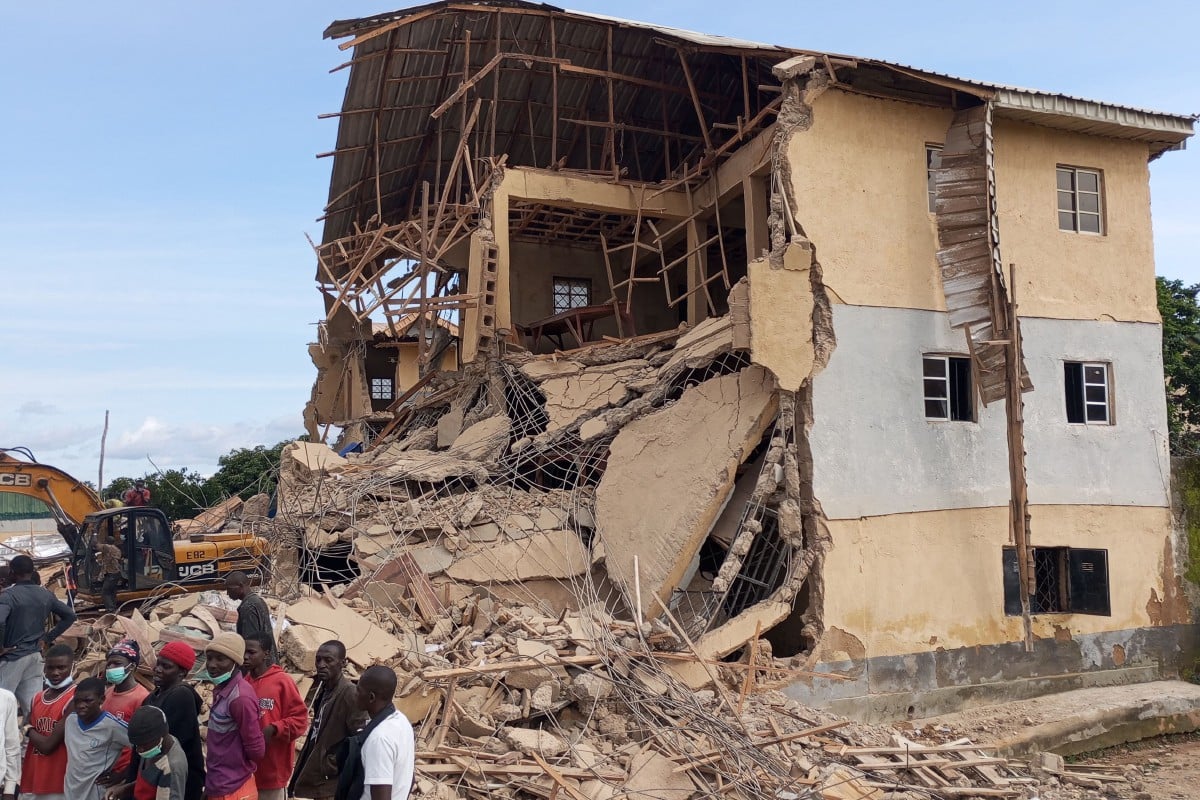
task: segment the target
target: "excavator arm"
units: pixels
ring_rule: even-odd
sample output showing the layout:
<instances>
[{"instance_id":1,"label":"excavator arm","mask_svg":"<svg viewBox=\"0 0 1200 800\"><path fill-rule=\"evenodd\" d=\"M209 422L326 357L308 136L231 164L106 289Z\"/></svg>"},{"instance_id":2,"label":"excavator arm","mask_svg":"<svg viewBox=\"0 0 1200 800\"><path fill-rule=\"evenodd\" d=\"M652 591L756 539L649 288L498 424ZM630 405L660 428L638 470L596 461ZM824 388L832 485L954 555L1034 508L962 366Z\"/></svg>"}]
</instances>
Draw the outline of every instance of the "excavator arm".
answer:
<instances>
[{"instance_id":1,"label":"excavator arm","mask_svg":"<svg viewBox=\"0 0 1200 800\"><path fill-rule=\"evenodd\" d=\"M104 509L99 496L90 487L57 468L36 462L26 448L0 448L0 492L20 494L37 499L47 505L55 520L60 533L71 547L75 547L80 526L87 515ZM21 454L26 460L15 457L13 453Z\"/></svg>"}]
</instances>

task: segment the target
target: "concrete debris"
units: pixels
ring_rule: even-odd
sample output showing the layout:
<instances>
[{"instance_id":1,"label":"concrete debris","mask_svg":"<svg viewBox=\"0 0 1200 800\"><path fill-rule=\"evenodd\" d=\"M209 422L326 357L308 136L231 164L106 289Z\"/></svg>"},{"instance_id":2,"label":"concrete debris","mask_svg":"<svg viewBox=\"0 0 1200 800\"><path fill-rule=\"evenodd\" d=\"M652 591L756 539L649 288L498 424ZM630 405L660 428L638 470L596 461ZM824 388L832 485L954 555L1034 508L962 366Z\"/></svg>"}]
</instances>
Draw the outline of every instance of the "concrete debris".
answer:
<instances>
[{"instance_id":1,"label":"concrete debris","mask_svg":"<svg viewBox=\"0 0 1200 800\"><path fill-rule=\"evenodd\" d=\"M354 674L372 663L387 664L398 676L397 703L417 729L416 796L676 800L704 797L883 798L882 782L910 785L921 796L959 797L976 785L988 796L1019 796L1028 779L1013 766L990 756L974 756L932 786L936 770L954 760L936 749L919 770L893 764L894 729L865 727L798 704L778 690L805 677L806 651L779 658L765 636L780 622L819 631L821 609L798 601L821 595L801 591L813 563L817 508L806 497L796 466L798 399L752 358L750 344L768 354L747 328L745 305L755 299L742 288L733 314L665 335L588 345L564 357L508 353L440 377L364 450L343 458L322 444L298 443L284 450L274 519L242 513L276 548L267 596L277 621L282 665L302 683L320 643L336 637L346 644ZM81 634L97 651L120 629L152 642L185 641L197 649L235 618L215 598L178 597L155 605L143 622L102 620Z\"/></svg>"},{"instance_id":2,"label":"concrete debris","mask_svg":"<svg viewBox=\"0 0 1200 800\"><path fill-rule=\"evenodd\" d=\"M718 377L685 390L678 402L627 425L611 443L607 469L595 494L598 534L610 555L607 564L609 574L630 597L638 585L642 595L634 599L647 619L660 615L660 603L668 602L715 523L732 490L738 468L761 439L777 408L771 376L759 367L750 367L739 373Z\"/></svg>"},{"instance_id":3,"label":"concrete debris","mask_svg":"<svg viewBox=\"0 0 1200 800\"><path fill-rule=\"evenodd\" d=\"M324 477L335 473L346 467L347 461L331 449L323 444L297 441L285 448L280 459L289 463L291 468L308 477Z\"/></svg>"},{"instance_id":4,"label":"concrete debris","mask_svg":"<svg viewBox=\"0 0 1200 800\"><path fill-rule=\"evenodd\" d=\"M528 581L540 578L566 579L585 573L589 567L589 560L582 541L573 531L560 530L543 533L535 533L519 540L472 551L451 565L446 571L447 576L457 581L485 585L494 582Z\"/></svg>"},{"instance_id":5,"label":"concrete debris","mask_svg":"<svg viewBox=\"0 0 1200 800\"><path fill-rule=\"evenodd\" d=\"M1025 770L966 740L927 746L900 736L894 729L861 725L800 705L775 689L798 671L773 663L720 663L710 688L696 691L673 679L667 667L681 659L695 659L677 639L660 629L616 618L598 602L555 617L471 593L445 608L433 624L367 599L364 593L339 601L308 587L290 604L267 598L274 616L281 621L281 664L304 692L311 687L312 658L321 641L339 637L351 650L351 678L369 663L386 663L398 674L397 706L413 721L417 734L416 784L422 797L467 798L496 795L521 800L546 797L558 785L567 796L683 800L710 796L849 799L910 797L1020 797L1038 781ZM231 629L237 617L219 594L168 599L152 607L145 616L106 616L69 631L87 650L79 669L86 674L103 670L103 652L121 635L136 635L149 652L170 640L168 619L192 620L191 642L201 654L210 633L199 628ZM1043 785L1042 798L1065 800L1073 795ZM149 686L152 672L144 664L138 677ZM499 783L507 787L502 796L487 793Z\"/></svg>"}]
</instances>

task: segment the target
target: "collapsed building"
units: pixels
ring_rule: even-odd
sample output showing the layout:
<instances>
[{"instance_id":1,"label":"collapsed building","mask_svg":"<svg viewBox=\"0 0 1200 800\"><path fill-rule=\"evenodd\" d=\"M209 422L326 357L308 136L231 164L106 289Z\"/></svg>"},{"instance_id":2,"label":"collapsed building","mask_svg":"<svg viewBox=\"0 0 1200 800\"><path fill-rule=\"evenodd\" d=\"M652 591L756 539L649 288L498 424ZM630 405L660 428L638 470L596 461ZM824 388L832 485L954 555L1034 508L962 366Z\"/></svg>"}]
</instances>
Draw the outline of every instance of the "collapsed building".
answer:
<instances>
[{"instance_id":1,"label":"collapsed building","mask_svg":"<svg viewBox=\"0 0 1200 800\"><path fill-rule=\"evenodd\" d=\"M696 688L712 682L707 663L762 653L788 661L792 698L876 718L933 713L973 698L1037 694L1059 685L1144 679L1174 669L1187 612L1175 560L1146 164L1191 136L1194 119L971 81L880 61L758 44L511 1L443 2L331 25L350 72L339 124L322 240L314 245L325 315L310 351L318 374L305 415L310 440L363 451L345 459L307 444L285 458L278 508L298 547L284 553L301 576L347 561L373 602L429 613L476 595L538 607L550 618L599 606L614 618L663 625L699 658L672 668L676 679Z\"/></svg>"}]
</instances>

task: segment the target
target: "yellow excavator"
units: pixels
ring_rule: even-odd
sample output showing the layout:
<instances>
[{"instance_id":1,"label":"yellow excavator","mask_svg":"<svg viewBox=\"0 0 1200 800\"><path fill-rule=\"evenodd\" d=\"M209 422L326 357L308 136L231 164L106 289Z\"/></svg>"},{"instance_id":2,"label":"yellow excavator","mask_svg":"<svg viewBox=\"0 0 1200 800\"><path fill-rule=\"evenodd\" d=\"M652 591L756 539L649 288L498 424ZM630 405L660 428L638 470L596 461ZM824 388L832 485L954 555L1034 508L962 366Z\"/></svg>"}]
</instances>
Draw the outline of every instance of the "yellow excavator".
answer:
<instances>
[{"instance_id":1,"label":"yellow excavator","mask_svg":"<svg viewBox=\"0 0 1200 800\"><path fill-rule=\"evenodd\" d=\"M269 567L268 543L260 537L241 533L198 534L181 541L174 541L168 521L160 509L149 507L123 507L106 509L94 489L57 468L37 462L27 448L0 448L0 492L16 493L37 499L46 504L70 550L69 581L73 583L77 599L88 603L101 604L101 577L96 554L101 543L115 544L120 548L122 573L115 598L119 604L170 595L224 588L225 577L236 570L261 578Z\"/></svg>"}]
</instances>

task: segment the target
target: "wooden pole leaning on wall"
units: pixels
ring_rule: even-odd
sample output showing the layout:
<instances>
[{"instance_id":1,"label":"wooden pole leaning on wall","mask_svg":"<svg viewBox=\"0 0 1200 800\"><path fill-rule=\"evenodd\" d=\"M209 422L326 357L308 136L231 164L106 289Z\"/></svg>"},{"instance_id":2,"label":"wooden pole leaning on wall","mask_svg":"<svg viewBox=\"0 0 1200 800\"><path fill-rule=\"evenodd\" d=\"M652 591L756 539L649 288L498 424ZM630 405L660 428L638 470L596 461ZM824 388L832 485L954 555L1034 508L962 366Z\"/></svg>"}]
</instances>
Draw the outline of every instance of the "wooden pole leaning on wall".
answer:
<instances>
[{"instance_id":1,"label":"wooden pole leaning on wall","mask_svg":"<svg viewBox=\"0 0 1200 800\"><path fill-rule=\"evenodd\" d=\"M1006 414L1011 496L1010 503L1010 521L1017 559L1020 582L1020 596L1025 652L1033 652L1033 636L1031 618L1031 598L1037 589L1030 540L1030 517L1028 507L1028 488L1026 471L1021 366L1023 362L1022 342L1016 300L1015 264L1010 264L1010 293L1004 305L1005 325L1007 329L1006 362Z\"/></svg>"}]
</instances>

